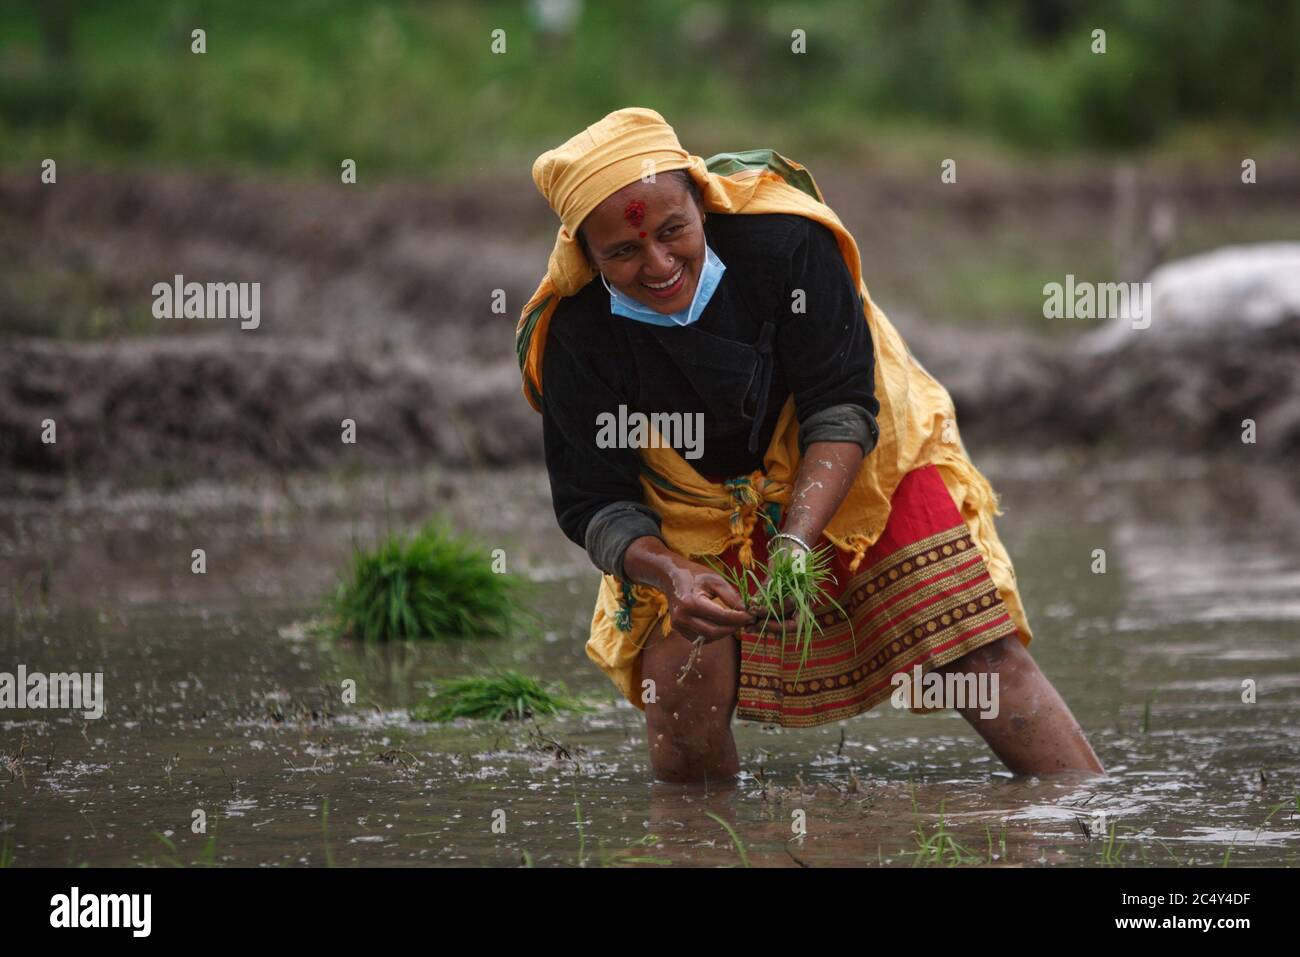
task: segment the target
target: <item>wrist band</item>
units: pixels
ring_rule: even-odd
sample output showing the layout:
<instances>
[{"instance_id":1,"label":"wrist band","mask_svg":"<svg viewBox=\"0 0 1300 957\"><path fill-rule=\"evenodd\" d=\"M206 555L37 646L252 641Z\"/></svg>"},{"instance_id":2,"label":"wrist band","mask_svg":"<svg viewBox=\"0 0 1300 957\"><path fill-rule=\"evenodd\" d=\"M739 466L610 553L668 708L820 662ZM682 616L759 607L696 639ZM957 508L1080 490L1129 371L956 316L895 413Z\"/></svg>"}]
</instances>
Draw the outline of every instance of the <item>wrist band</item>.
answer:
<instances>
[{"instance_id":1,"label":"wrist band","mask_svg":"<svg viewBox=\"0 0 1300 957\"><path fill-rule=\"evenodd\" d=\"M806 552L811 554L813 550L809 545L797 536L790 533L781 532L772 537L771 541L774 542L779 539L788 539L796 543Z\"/></svg>"}]
</instances>

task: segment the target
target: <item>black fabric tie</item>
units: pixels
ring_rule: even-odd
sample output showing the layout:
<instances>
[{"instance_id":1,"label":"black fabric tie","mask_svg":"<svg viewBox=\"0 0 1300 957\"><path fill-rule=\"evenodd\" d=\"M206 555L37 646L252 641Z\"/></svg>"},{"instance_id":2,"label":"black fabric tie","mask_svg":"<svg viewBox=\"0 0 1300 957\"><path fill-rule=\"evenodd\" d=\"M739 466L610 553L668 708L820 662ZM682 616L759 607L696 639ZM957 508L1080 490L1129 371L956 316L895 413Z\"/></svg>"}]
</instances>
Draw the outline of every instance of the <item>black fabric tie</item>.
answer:
<instances>
[{"instance_id":1,"label":"black fabric tie","mask_svg":"<svg viewBox=\"0 0 1300 957\"><path fill-rule=\"evenodd\" d=\"M757 454L759 435L765 420L773 369L772 346L777 324L769 320L763 325L756 348L759 354L759 370L758 374L760 390L755 417L749 440L749 452Z\"/></svg>"}]
</instances>

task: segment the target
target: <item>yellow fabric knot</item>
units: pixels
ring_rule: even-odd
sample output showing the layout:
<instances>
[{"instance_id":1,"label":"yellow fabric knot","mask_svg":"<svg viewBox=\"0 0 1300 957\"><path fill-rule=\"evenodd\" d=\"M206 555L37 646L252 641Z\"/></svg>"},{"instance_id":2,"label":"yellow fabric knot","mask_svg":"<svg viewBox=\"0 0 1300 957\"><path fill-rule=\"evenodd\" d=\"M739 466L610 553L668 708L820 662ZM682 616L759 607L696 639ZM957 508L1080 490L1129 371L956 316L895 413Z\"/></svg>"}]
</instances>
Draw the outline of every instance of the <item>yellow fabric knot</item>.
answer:
<instances>
[{"instance_id":1,"label":"yellow fabric knot","mask_svg":"<svg viewBox=\"0 0 1300 957\"><path fill-rule=\"evenodd\" d=\"M844 544L852 551L854 556L849 567L850 573L856 573L871 544L866 535L854 533L845 537Z\"/></svg>"},{"instance_id":2,"label":"yellow fabric knot","mask_svg":"<svg viewBox=\"0 0 1300 957\"><path fill-rule=\"evenodd\" d=\"M745 518L738 556L743 567L752 568L754 559L753 554L752 533L755 523L755 519L752 510Z\"/></svg>"},{"instance_id":3,"label":"yellow fabric knot","mask_svg":"<svg viewBox=\"0 0 1300 957\"><path fill-rule=\"evenodd\" d=\"M747 477L727 481L725 484L731 496L734 508L730 517L730 525L731 535L724 544L726 548L736 545L740 546L738 557L743 567L748 568L752 567L754 559L752 537L757 520L757 509L762 503L763 499L755 484L764 477L762 470L757 470Z\"/></svg>"}]
</instances>

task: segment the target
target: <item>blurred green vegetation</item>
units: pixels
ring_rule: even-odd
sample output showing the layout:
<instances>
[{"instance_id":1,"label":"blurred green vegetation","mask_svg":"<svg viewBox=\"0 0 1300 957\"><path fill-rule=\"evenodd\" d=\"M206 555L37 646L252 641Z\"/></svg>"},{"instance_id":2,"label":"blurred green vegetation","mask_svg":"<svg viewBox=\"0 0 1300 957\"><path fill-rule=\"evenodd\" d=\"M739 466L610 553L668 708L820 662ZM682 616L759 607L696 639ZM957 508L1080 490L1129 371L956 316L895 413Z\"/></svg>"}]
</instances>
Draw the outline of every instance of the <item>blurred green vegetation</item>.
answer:
<instances>
[{"instance_id":1,"label":"blurred green vegetation","mask_svg":"<svg viewBox=\"0 0 1300 957\"><path fill-rule=\"evenodd\" d=\"M0 281L0 335L35 335L75 341L109 340L127 336L155 335L161 327L147 302L123 303L111 284L100 275L41 264L28 264L16 270L11 263ZM194 334L202 332L200 324L168 328Z\"/></svg>"},{"instance_id":2,"label":"blurred green vegetation","mask_svg":"<svg viewBox=\"0 0 1300 957\"><path fill-rule=\"evenodd\" d=\"M1300 0L1248 3L1231 0L921 0L795 3L772 0L582 4L573 28L547 27L540 8L562 9L566 3L321 0L131 0L10 0L0 8L0 139L9 163L53 155L88 162L337 170L343 157L355 158L363 172L419 172L515 164L619 107L642 104L662 111L696 153L798 142L802 153L852 153L940 129L1019 150L1104 152L1153 146L1188 129L1221 129L1224 136L1293 133L1300 115ZM207 53L190 53L193 28L206 30ZM793 29L806 30L807 53L791 53ZM1106 53L1092 53L1093 29L1106 30ZM492 30L505 30L506 53L492 53Z\"/></svg>"}]
</instances>

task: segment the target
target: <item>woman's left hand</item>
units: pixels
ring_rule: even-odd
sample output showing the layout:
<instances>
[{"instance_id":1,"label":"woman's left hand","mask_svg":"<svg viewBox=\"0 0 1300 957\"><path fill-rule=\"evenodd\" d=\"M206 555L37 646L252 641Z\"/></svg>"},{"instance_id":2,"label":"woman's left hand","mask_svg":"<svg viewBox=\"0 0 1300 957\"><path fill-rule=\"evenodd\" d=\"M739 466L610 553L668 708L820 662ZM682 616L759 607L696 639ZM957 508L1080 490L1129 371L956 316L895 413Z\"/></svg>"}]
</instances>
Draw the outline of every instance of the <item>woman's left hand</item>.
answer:
<instances>
[{"instance_id":1,"label":"woman's left hand","mask_svg":"<svg viewBox=\"0 0 1300 957\"><path fill-rule=\"evenodd\" d=\"M797 621L794 616L795 610L793 600L787 599L779 617L769 615L768 609L751 604L749 608L758 620L759 627L755 633L777 637L782 637L788 632L793 633L797 628ZM802 547L786 539L779 539L769 546L768 557L768 566L779 560L796 560L798 556L808 554Z\"/></svg>"},{"instance_id":2,"label":"woman's left hand","mask_svg":"<svg viewBox=\"0 0 1300 957\"><path fill-rule=\"evenodd\" d=\"M807 448L800 464L782 531L815 547L825 528L841 505L864 458L861 446L854 442L813 442ZM798 627L792 602L787 601L779 619L774 616L763 623L768 614L767 609L752 609L759 619L760 627L757 633L780 637L795 632ZM769 552L769 567L776 553L783 552L791 556L805 551L798 543L786 537L774 540L775 552Z\"/></svg>"}]
</instances>

